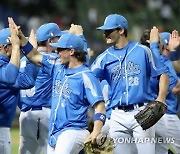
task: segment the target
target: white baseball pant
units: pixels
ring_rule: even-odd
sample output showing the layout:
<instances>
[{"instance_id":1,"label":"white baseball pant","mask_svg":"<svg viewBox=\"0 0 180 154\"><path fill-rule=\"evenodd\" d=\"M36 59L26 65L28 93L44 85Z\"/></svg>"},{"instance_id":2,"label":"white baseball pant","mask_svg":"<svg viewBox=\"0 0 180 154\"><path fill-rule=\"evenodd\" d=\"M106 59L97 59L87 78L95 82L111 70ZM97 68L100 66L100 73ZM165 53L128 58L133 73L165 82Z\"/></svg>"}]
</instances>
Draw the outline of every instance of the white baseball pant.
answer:
<instances>
[{"instance_id":1,"label":"white baseball pant","mask_svg":"<svg viewBox=\"0 0 180 154\"><path fill-rule=\"evenodd\" d=\"M180 120L176 114L165 114L155 125L155 133L157 137L169 138L167 139L169 140L165 140L165 142L161 144L156 143L156 154L168 154L168 142L170 142L169 144L171 145L176 152L180 152Z\"/></svg>"},{"instance_id":2,"label":"white baseball pant","mask_svg":"<svg viewBox=\"0 0 180 154\"><path fill-rule=\"evenodd\" d=\"M152 127L147 130L146 131L142 130L141 126L138 124L134 117L135 113L136 114L146 106L142 106L142 107L135 109L131 111L126 112L122 110L112 110L110 126L110 136L114 139L115 143L115 145L114 154L119 154L120 152L123 154L137 154L135 153L141 154L145 154L143 153L150 154L155 154L155 143L151 143L151 138L154 138L155 136L155 132L154 127ZM135 141L137 142L131 142L133 140L137 140ZM131 143L130 144L129 141L130 140ZM143 142L138 142L141 141Z\"/></svg>"},{"instance_id":3,"label":"white baseball pant","mask_svg":"<svg viewBox=\"0 0 180 154\"><path fill-rule=\"evenodd\" d=\"M108 119L106 119L104 126L102 128L101 132L108 134L109 134L110 124L110 120Z\"/></svg>"},{"instance_id":4,"label":"white baseball pant","mask_svg":"<svg viewBox=\"0 0 180 154\"><path fill-rule=\"evenodd\" d=\"M19 152L22 154L40 154L40 151L43 151L43 154L47 154L47 147L49 126L50 114L51 110L52 109L43 107L42 110L40 110L21 112L19 120L20 126L20 143Z\"/></svg>"},{"instance_id":5,"label":"white baseball pant","mask_svg":"<svg viewBox=\"0 0 180 154\"><path fill-rule=\"evenodd\" d=\"M10 132L10 128L6 127L0 127L0 154L11 154L11 146L12 144Z\"/></svg>"},{"instance_id":6,"label":"white baseball pant","mask_svg":"<svg viewBox=\"0 0 180 154\"><path fill-rule=\"evenodd\" d=\"M90 134L88 130L66 130L61 133L63 134L60 134L57 140L56 146L57 147L53 148L48 145L48 154L77 154L83 149L85 140L86 140L89 135Z\"/></svg>"}]
</instances>

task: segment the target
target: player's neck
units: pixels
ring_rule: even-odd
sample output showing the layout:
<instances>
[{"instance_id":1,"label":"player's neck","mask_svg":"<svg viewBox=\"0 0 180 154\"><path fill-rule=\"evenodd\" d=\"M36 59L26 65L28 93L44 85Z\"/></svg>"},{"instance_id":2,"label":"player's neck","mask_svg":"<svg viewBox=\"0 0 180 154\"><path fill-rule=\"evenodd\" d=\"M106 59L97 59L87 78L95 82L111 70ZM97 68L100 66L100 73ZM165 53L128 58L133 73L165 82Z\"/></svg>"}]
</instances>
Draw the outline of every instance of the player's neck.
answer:
<instances>
[{"instance_id":1,"label":"player's neck","mask_svg":"<svg viewBox=\"0 0 180 154\"><path fill-rule=\"evenodd\" d=\"M83 63L79 61L75 58L71 58L71 59L68 65L69 68L76 68L82 65Z\"/></svg>"},{"instance_id":2,"label":"player's neck","mask_svg":"<svg viewBox=\"0 0 180 154\"><path fill-rule=\"evenodd\" d=\"M129 42L127 38L125 37L122 38L121 37L115 45L116 48L121 48L125 47L128 43Z\"/></svg>"}]
</instances>

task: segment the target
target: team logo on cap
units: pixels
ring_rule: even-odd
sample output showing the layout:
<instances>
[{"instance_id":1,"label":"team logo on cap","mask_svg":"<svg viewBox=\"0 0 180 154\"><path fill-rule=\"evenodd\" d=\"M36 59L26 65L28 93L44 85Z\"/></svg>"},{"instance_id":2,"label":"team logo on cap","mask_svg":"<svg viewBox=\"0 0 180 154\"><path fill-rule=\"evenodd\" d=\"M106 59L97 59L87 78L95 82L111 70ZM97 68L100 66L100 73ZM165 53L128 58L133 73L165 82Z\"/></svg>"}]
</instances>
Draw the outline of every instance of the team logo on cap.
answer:
<instances>
[{"instance_id":1,"label":"team logo on cap","mask_svg":"<svg viewBox=\"0 0 180 154\"><path fill-rule=\"evenodd\" d=\"M54 35L53 31L52 33L51 31L50 36L53 37Z\"/></svg>"},{"instance_id":2,"label":"team logo on cap","mask_svg":"<svg viewBox=\"0 0 180 154\"><path fill-rule=\"evenodd\" d=\"M9 36L6 40L6 43L10 43L10 38Z\"/></svg>"},{"instance_id":3,"label":"team logo on cap","mask_svg":"<svg viewBox=\"0 0 180 154\"><path fill-rule=\"evenodd\" d=\"M166 39L164 40L165 44L168 44L168 40Z\"/></svg>"}]
</instances>

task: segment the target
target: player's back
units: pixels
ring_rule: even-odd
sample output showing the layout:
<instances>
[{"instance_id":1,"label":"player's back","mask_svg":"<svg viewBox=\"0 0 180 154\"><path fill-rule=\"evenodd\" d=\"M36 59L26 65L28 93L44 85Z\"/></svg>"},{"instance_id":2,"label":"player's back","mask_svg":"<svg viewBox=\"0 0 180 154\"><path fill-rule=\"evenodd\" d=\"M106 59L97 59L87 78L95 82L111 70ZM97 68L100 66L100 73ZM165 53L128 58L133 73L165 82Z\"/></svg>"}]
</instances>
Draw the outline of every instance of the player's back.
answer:
<instances>
[{"instance_id":1,"label":"player's back","mask_svg":"<svg viewBox=\"0 0 180 154\"><path fill-rule=\"evenodd\" d=\"M33 107L46 107L50 108L51 107L51 103L52 87L52 82L53 80L51 76L45 72L43 71L43 67L40 67L37 78L36 79L35 86L33 88L26 90L21 90L20 100L22 105L22 110L24 111L28 110ZM47 53L43 51L40 51L42 54L55 57L57 57L59 56L55 53Z\"/></svg>"}]
</instances>

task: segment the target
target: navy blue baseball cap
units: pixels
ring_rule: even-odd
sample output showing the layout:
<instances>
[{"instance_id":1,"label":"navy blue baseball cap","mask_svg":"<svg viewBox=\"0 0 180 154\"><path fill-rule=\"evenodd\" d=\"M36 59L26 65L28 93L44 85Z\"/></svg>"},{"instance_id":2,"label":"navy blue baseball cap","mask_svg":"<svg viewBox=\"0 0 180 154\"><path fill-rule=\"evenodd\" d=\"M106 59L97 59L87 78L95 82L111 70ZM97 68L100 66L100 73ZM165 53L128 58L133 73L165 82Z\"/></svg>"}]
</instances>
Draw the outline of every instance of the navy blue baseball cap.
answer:
<instances>
[{"instance_id":1,"label":"navy blue baseball cap","mask_svg":"<svg viewBox=\"0 0 180 154\"><path fill-rule=\"evenodd\" d=\"M66 34L65 34L61 36L57 43L50 43L51 46L58 48L62 48L67 49L65 48L71 49L75 49L77 51L84 51L84 41L78 36L74 34L68 34L70 33Z\"/></svg>"},{"instance_id":2,"label":"navy blue baseball cap","mask_svg":"<svg viewBox=\"0 0 180 154\"><path fill-rule=\"evenodd\" d=\"M61 30L57 24L55 23L47 23L42 25L37 29L36 33L37 37L37 42L39 42L47 40L51 38L52 38L63 35L64 34L68 32L61 31Z\"/></svg>"},{"instance_id":3,"label":"navy blue baseball cap","mask_svg":"<svg viewBox=\"0 0 180 154\"><path fill-rule=\"evenodd\" d=\"M162 40L163 45L168 45L169 44L170 34L169 32L162 32L161 34L160 32L160 37Z\"/></svg>"},{"instance_id":4,"label":"navy blue baseball cap","mask_svg":"<svg viewBox=\"0 0 180 154\"><path fill-rule=\"evenodd\" d=\"M104 25L97 28L99 30L109 30L113 29L120 28L128 29L128 23L126 19L126 18L121 15L116 14L112 14L110 15L109 15L105 18Z\"/></svg>"},{"instance_id":5,"label":"navy blue baseball cap","mask_svg":"<svg viewBox=\"0 0 180 154\"><path fill-rule=\"evenodd\" d=\"M11 37L10 30L9 28L5 28L1 30L0 31L0 44L3 45L7 45L11 44L10 37Z\"/></svg>"}]
</instances>

